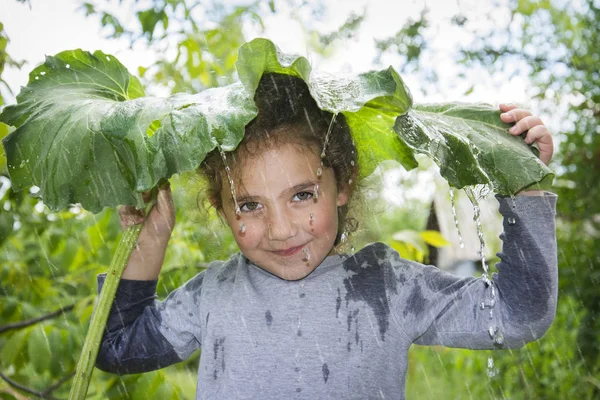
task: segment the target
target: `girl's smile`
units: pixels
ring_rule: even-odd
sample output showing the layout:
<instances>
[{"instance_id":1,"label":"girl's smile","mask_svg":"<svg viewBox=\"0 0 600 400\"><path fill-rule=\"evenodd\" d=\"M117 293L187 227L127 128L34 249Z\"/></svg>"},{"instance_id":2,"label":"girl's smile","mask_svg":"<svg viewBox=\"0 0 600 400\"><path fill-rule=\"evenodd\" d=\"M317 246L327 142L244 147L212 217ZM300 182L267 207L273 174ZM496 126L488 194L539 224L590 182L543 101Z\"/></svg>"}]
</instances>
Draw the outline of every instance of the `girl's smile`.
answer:
<instances>
[{"instance_id":1,"label":"girl's smile","mask_svg":"<svg viewBox=\"0 0 600 400\"><path fill-rule=\"evenodd\" d=\"M223 214L242 253L255 264L282 279L295 280L303 278L312 272L328 255L332 254L338 230L338 220L337 207L344 205L348 202L348 192L338 190L333 170L325 168L320 176L316 175L321 161L317 154L306 147L294 144L285 144L274 148L269 148L254 155L248 156L237 172L238 182L235 183L237 200L241 213L237 217L228 182L224 183L222 192Z\"/></svg>"}]
</instances>

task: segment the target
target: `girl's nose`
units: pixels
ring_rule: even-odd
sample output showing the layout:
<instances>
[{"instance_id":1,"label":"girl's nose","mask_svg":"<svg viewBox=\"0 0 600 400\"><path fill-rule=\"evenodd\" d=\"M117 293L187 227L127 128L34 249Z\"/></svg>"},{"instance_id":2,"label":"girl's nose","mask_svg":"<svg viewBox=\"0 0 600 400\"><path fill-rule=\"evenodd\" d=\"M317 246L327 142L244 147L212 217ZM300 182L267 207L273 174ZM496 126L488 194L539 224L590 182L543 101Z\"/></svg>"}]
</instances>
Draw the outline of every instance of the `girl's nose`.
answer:
<instances>
[{"instance_id":1,"label":"girl's nose","mask_svg":"<svg viewBox=\"0 0 600 400\"><path fill-rule=\"evenodd\" d=\"M296 234L296 227L292 220L283 212L280 210L274 210L271 214L268 223L268 230L269 240L285 241L295 236Z\"/></svg>"}]
</instances>

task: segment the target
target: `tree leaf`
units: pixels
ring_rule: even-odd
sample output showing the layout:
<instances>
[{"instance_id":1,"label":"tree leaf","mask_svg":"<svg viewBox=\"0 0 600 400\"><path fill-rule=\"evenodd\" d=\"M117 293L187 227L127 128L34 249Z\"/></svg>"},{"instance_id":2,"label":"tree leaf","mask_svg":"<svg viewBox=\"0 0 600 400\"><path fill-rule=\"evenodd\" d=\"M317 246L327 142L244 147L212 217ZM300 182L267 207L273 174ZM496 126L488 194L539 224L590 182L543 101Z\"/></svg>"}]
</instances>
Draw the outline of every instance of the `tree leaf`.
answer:
<instances>
[{"instance_id":1,"label":"tree leaf","mask_svg":"<svg viewBox=\"0 0 600 400\"><path fill-rule=\"evenodd\" d=\"M439 231L431 230L427 230L419 233L420 237L424 240L424 242L431 246L438 248L448 246L449 242L443 237Z\"/></svg>"},{"instance_id":2,"label":"tree leaf","mask_svg":"<svg viewBox=\"0 0 600 400\"><path fill-rule=\"evenodd\" d=\"M257 115L254 103L238 83L218 89L210 89L194 95L180 94L164 99L147 97L137 79L129 74L122 64L113 57L98 51L93 54L79 50L61 52L32 71L29 82L17 98L18 104L6 107L0 116L0 120L18 128L3 140L10 174L15 190L20 190L34 184L40 187L39 194L50 209L59 210L73 203L81 203L84 208L93 212L121 204L143 205L140 192L150 189L162 178L167 178L174 174L196 168L206 155L220 143L225 150L232 150L243 137L245 125Z\"/></svg>"},{"instance_id":3,"label":"tree leaf","mask_svg":"<svg viewBox=\"0 0 600 400\"><path fill-rule=\"evenodd\" d=\"M506 195L512 195L525 188L535 185L541 189L550 187L554 176L553 172L537 158L531 147L526 144L522 138L510 135L507 131L510 125L502 123L499 117L500 111L489 105L479 104L446 103L448 104L415 105L408 113L396 119L395 131L414 151L426 154L438 164L441 174L453 187L460 188L468 185L491 184L496 192Z\"/></svg>"},{"instance_id":4,"label":"tree leaf","mask_svg":"<svg viewBox=\"0 0 600 400\"><path fill-rule=\"evenodd\" d=\"M417 166L412 150L401 141L393 131L395 118L409 110L412 105L412 98L408 89L400 77L393 68L359 74L331 74L313 70L305 57L281 52L271 41L264 39L255 39L241 47L236 65L240 79L250 94L255 92L263 73L277 73L286 74L302 78L307 84L311 94L320 108L335 114L340 112L345 115L357 147L360 169L359 179L370 175L380 162L386 160L398 160L407 170Z\"/></svg>"}]
</instances>

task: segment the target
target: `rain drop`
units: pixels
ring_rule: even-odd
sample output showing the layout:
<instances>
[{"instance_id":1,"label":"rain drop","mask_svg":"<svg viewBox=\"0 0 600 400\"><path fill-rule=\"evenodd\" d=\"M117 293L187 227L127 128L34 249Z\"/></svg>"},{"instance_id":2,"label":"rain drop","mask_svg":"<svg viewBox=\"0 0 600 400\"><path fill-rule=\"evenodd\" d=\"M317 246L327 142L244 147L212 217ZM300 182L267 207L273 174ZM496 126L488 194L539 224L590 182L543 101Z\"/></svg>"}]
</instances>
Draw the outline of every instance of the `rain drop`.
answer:
<instances>
[{"instance_id":1,"label":"rain drop","mask_svg":"<svg viewBox=\"0 0 600 400\"><path fill-rule=\"evenodd\" d=\"M340 239L341 243L345 243L348 239L348 234L346 232L342 232Z\"/></svg>"},{"instance_id":2,"label":"rain drop","mask_svg":"<svg viewBox=\"0 0 600 400\"><path fill-rule=\"evenodd\" d=\"M44 76L46 73L47 72L44 71L40 72L40 75Z\"/></svg>"},{"instance_id":3,"label":"rain drop","mask_svg":"<svg viewBox=\"0 0 600 400\"><path fill-rule=\"evenodd\" d=\"M508 225L514 226L516 223L516 219L513 217L508 217L507 219Z\"/></svg>"},{"instance_id":4,"label":"rain drop","mask_svg":"<svg viewBox=\"0 0 600 400\"><path fill-rule=\"evenodd\" d=\"M459 240L460 248L464 248L465 246L462 235L460 231L459 223L457 214L455 193L453 188L450 188L449 195L450 193L451 206L453 217Z\"/></svg>"},{"instance_id":5,"label":"rain drop","mask_svg":"<svg viewBox=\"0 0 600 400\"><path fill-rule=\"evenodd\" d=\"M320 178L322 175L323 171L322 166L319 166L316 172L317 177Z\"/></svg>"},{"instance_id":6,"label":"rain drop","mask_svg":"<svg viewBox=\"0 0 600 400\"><path fill-rule=\"evenodd\" d=\"M315 214L311 213L309 215L309 224L312 226L314 223L314 215Z\"/></svg>"},{"instance_id":7,"label":"rain drop","mask_svg":"<svg viewBox=\"0 0 600 400\"><path fill-rule=\"evenodd\" d=\"M303 260L306 261L310 261L310 253L309 251L306 247L302 249L302 253L304 254Z\"/></svg>"},{"instance_id":8,"label":"rain drop","mask_svg":"<svg viewBox=\"0 0 600 400\"><path fill-rule=\"evenodd\" d=\"M228 167L226 156L225 153L219 145L219 150L220 154L225 166L225 170L227 175L228 180L230 184L230 191L233 199L235 210L235 212L236 216L240 216L241 212L240 208L237 202L237 198L236 194L233 180L231 176L230 169L229 165Z\"/></svg>"},{"instance_id":9,"label":"rain drop","mask_svg":"<svg viewBox=\"0 0 600 400\"><path fill-rule=\"evenodd\" d=\"M351 166L355 166L355 161L353 160L350 162Z\"/></svg>"},{"instance_id":10,"label":"rain drop","mask_svg":"<svg viewBox=\"0 0 600 400\"><path fill-rule=\"evenodd\" d=\"M351 179L349 179L348 183L350 186L353 182L353 180Z\"/></svg>"},{"instance_id":11,"label":"rain drop","mask_svg":"<svg viewBox=\"0 0 600 400\"><path fill-rule=\"evenodd\" d=\"M65 68L66 67L68 70L70 68L70 64L66 64Z\"/></svg>"},{"instance_id":12,"label":"rain drop","mask_svg":"<svg viewBox=\"0 0 600 400\"><path fill-rule=\"evenodd\" d=\"M319 186L320 185L316 184L314 186L314 198L315 200L318 199L319 195Z\"/></svg>"},{"instance_id":13,"label":"rain drop","mask_svg":"<svg viewBox=\"0 0 600 400\"><path fill-rule=\"evenodd\" d=\"M240 227L239 231L241 235L245 234L246 230L246 226L244 222L242 222L240 223Z\"/></svg>"},{"instance_id":14,"label":"rain drop","mask_svg":"<svg viewBox=\"0 0 600 400\"><path fill-rule=\"evenodd\" d=\"M110 57L108 56L106 56L106 60L109 61L110 61Z\"/></svg>"}]
</instances>

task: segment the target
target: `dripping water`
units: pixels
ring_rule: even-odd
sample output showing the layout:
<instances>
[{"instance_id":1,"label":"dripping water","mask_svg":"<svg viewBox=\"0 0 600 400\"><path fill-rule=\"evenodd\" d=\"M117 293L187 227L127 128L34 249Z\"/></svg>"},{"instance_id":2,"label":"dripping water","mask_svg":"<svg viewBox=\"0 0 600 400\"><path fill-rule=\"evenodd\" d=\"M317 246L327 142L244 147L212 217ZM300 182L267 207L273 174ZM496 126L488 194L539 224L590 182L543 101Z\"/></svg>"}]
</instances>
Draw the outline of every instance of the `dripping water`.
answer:
<instances>
[{"instance_id":1,"label":"dripping water","mask_svg":"<svg viewBox=\"0 0 600 400\"><path fill-rule=\"evenodd\" d=\"M310 261L310 253L309 251L306 247L302 249L302 251L304 255L303 260L307 262Z\"/></svg>"},{"instance_id":2,"label":"dripping water","mask_svg":"<svg viewBox=\"0 0 600 400\"><path fill-rule=\"evenodd\" d=\"M456 206L455 189L451 187L449 192L450 194L451 205L454 221L458 236L459 240L460 248L464 248L465 245L463 239L462 235L460 231L459 223L457 213Z\"/></svg>"},{"instance_id":3,"label":"dripping water","mask_svg":"<svg viewBox=\"0 0 600 400\"><path fill-rule=\"evenodd\" d=\"M222 148L219 146L219 150L220 154L225 166L225 169L230 186L230 189L234 204L235 210L235 214L240 217L241 212L240 208L237 202L237 198L235 190L235 188L233 180L231 176L231 172L230 168L227 163L226 155Z\"/></svg>"},{"instance_id":4,"label":"dripping water","mask_svg":"<svg viewBox=\"0 0 600 400\"><path fill-rule=\"evenodd\" d=\"M320 165L317 170L317 178L321 178L323 172L324 164L323 160L325 159L326 155L326 150L334 123L337 116L337 113L333 114L333 115L328 128L325 138L322 151L320 157L321 158Z\"/></svg>"}]
</instances>

